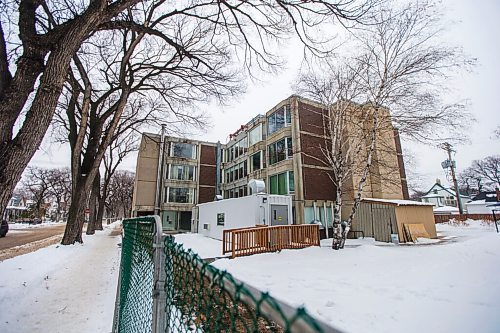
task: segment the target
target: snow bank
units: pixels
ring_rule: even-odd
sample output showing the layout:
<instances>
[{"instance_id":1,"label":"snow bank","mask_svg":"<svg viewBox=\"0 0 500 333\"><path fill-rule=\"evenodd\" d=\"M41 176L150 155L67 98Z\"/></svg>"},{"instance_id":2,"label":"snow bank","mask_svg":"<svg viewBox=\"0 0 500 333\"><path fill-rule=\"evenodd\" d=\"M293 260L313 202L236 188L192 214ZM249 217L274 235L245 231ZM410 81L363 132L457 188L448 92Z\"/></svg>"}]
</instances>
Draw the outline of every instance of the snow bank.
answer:
<instances>
[{"instance_id":1,"label":"snow bank","mask_svg":"<svg viewBox=\"0 0 500 333\"><path fill-rule=\"evenodd\" d=\"M31 253L6 260L0 263L1 278L0 283L0 333L16 332L111 332L120 256L120 250L117 245L121 240L120 236L110 237L111 227L107 229L92 236L84 236L84 243L71 246L54 245Z\"/></svg>"},{"instance_id":2,"label":"snow bank","mask_svg":"<svg viewBox=\"0 0 500 333\"><path fill-rule=\"evenodd\" d=\"M14 230L35 229L49 227L51 226L64 224L65 223L60 223L51 221L53 222L45 222L38 224L18 223L9 223L9 231Z\"/></svg>"}]
</instances>

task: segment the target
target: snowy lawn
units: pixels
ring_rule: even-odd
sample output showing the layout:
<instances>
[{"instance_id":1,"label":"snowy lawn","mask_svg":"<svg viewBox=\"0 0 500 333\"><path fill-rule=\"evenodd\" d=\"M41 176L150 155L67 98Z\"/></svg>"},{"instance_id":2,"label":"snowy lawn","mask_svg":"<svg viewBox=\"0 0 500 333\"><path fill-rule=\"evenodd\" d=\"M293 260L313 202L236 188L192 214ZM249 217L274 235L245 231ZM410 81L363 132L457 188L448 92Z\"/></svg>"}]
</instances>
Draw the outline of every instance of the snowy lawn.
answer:
<instances>
[{"instance_id":1,"label":"snowy lawn","mask_svg":"<svg viewBox=\"0 0 500 333\"><path fill-rule=\"evenodd\" d=\"M54 245L37 251L0 262L0 333L16 332L111 332L121 249L116 245L121 241L120 235L110 237L110 234L118 224L111 224L102 231L93 236L84 236L84 244L71 246Z\"/></svg>"},{"instance_id":2,"label":"snowy lawn","mask_svg":"<svg viewBox=\"0 0 500 333\"><path fill-rule=\"evenodd\" d=\"M183 244L183 248L187 250L190 249L204 259L209 258L214 258L223 257L222 252L222 241L207 237L200 234L184 233L186 234L180 234L174 235L175 242Z\"/></svg>"},{"instance_id":3,"label":"snowy lawn","mask_svg":"<svg viewBox=\"0 0 500 333\"><path fill-rule=\"evenodd\" d=\"M237 278L265 291L270 291L273 296L293 306L305 305L310 314L347 332L500 332L500 236L491 225L483 225L479 222L470 222L469 226L438 225L438 234L443 238L440 242L428 244L424 241L417 245L395 245L375 242L371 239L359 240L348 240L344 250L334 252L330 247L330 240L323 240L321 248L313 247L301 250L284 250L280 253L263 254L229 260L221 259L214 262L214 266L227 270ZM190 246L196 251L196 245L192 242ZM200 243L199 251L205 251Z\"/></svg>"}]
</instances>

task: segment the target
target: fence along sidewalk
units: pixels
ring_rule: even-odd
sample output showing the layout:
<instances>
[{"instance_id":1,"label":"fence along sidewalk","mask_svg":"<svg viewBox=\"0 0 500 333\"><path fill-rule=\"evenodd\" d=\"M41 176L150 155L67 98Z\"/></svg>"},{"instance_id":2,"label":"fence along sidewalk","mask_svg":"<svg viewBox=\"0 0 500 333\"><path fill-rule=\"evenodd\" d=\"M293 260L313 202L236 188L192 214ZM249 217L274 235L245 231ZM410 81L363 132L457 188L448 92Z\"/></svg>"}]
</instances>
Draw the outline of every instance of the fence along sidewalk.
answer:
<instances>
[{"instance_id":1,"label":"fence along sidewalk","mask_svg":"<svg viewBox=\"0 0 500 333\"><path fill-rule=\"evenodd\" d=\"M307 247L320 245L319 225L315 224L305 224L301 225L265 226L259 226L247 228L228 229L223 231L223 254L231 253L232 258L249 255L267 252L273 252L285 249L298 249Z\"/></svg>"},{"instance_id":2,"label":"fence along sidewalk","mask_svg":"<svg viewBox=\"0 0 500 333\"><path fill-rule=\"evenodd\" d=\"M318 332L331 333L339 331L313 318L302 308L296 309L278 301L269 295L239 281L226 272L219 270L205 262L190 250L184 250L181 244L177 244L172 236L164 236L164 247L154 246L154 241L144 242L145 237L153 239L156 235L150 230L158 230L151 225L161 221L153 217L124 220L125 236L123 240L123 247L131 248L126 243L142 244L136 247L142 254L137 256L127 251L125 257L122 252L121 276L119 283L119 293L117 300L116 319L113 328L113 332L235 332L297 332L312 333ZM160 267L166 273L164 282L161 275L155 275L155 267L144 266L143 262L151 263L152 258L155 266ZM143 274L144 279L129 279L124 272L129 270ZM150 218L150 228L139 228L133 225ZM133 288L124 285L132 282L142 286ZM148 295L148 300L135 293ZM136 309L136 311L125 311L124 309ZM157 291L161 284L162 293ZM162 256L153 254L159 252Z\"/></svg>"}]
</instances>

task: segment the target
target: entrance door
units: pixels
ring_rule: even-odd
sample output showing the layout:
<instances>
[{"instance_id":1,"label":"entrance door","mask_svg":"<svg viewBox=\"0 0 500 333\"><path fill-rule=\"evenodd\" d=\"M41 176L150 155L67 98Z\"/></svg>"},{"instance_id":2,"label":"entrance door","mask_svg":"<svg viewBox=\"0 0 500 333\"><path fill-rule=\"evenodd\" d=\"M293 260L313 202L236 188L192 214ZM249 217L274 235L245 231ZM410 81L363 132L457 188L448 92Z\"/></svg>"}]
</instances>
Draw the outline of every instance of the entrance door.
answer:
<instances>
[{"instance_id":1,"label":"entrance door","mask_svg":"<svg viewBox=\"0 0 500 333\"><path fill-rule=\"evenodd\" d=\"M180 218L179 229L183 231L191 231L191 226L192 212L190 211L182 211L184 212L180 212Z\"/></svg>"},{"instance_id":2,"label":"entrance door","mask_svg":"<svg viewBox=\"0 0 500 333\"><path fill-rule=\"evenodd\" d=\"M288 225L288 206L284 205L271 205L271 226L278 225Z\"/></svg>"}]
</instances>

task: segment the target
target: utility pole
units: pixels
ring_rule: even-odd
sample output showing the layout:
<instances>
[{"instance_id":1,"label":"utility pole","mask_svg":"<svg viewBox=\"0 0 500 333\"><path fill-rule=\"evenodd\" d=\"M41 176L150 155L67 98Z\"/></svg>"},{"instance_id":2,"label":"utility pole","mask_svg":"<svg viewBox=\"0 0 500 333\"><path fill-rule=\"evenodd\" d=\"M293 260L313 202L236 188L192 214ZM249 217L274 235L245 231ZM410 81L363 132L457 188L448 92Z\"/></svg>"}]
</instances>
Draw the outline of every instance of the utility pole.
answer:
<instances>
[{"instance_id":1,"label":"utility pole","mask_svg":"<svg viewBox=\"0 0 500 333\"><path fill-rule=\"evenodd\" d=\"M447 142L444 142L440 147L445 150L448 154L448 160L442 162L442 167L445 168L450 168L455 191L456 195L459 212L461 214L463 214L463 209L459 191L458 184L455 173L456 166L456 162L452 160L451 154L452 150L454 153L454 151L451 144Z\"/></svg>"}]
</instances>

